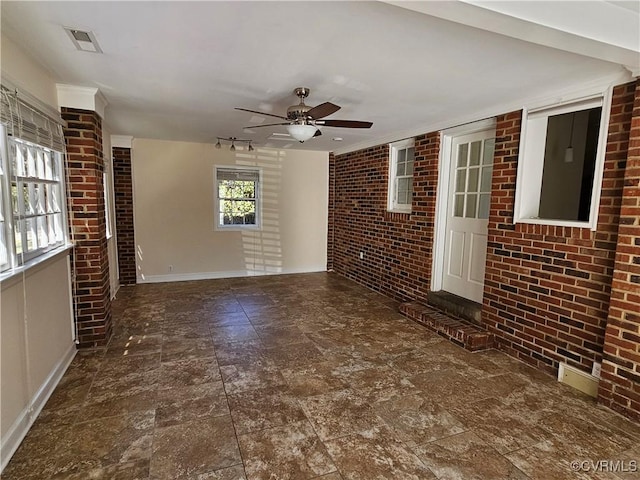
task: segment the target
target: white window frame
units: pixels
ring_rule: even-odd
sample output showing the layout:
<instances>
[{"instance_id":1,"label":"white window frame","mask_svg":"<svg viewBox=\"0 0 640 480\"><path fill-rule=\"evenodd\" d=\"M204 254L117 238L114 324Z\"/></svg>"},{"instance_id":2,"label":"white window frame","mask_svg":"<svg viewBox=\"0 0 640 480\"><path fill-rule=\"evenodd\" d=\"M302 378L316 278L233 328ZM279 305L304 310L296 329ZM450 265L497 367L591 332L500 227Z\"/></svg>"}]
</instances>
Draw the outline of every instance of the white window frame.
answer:
<instances>
[{"instance_id":1,"label":"white window frame","mask_svg":"<svg viewBox=\"0 0 640 480\"><path fill-rule=\"evenodd\" d=\"M515 201L513 223L523 223L596 229L597 225L606 150L607 135L611 105L612 87L608 89L553 105L528 110L523 108L517 173ZM544 161L547 121L550 116L563 114L602 106L599 135L594 170L594 174L589 217L588 221L579 221L538 218L539 211Z\"/></svg>"},{"instance_id":2,"label":"white window frame","mask_svg":"<svg viewBox=\"0 0 640 480\"><path fill-rule=\"evenodd\" d=\"M13 205L14 201L11 197L8 202L11 209L9 229L12 233L7 239L6 247L11 257L10 266L19 266L26 265L29 261L49 252L65 246L68 242L68 233L66 209L65 174L62 158L62 153L37 144L16 138L9 138L3 134L3 141L6 142L8 174L3 179L3 189L11 190L15 182L17 189L17 205ZM52 174L28 171L15 171L14 164L19 160L13 158L18 149L34 151L49 155L52 163ZM57 217L58 222L55 231L57 237L56 241L51 241L51 227L47 228L48 240L47 245L39 245L34 249L26 251L28 234L26 230L27 221L32 220L36 222L35 241L39 243L39 220L50 220ZM39 185L41 192L43 187L58 187L47 189L50 194L57 191L57 208L53 209L51 199L45 201L45 192L41 193L39 200L42 204L43 211L33 212L27 212L24 196L19 193L27 186L31 204L39 204L35 199L36 192L35 185ZM21 237L21 252L17 251L16 238L19 222L23 222L23 231ZM3 265L6 270L10 265Z\"/></svg>"},{"instance_id":3,"label":"white window frame","mask_svg":"<svg viewBox=\"0 0 640 480\"><path fill-rule=\"evenodd\" d=\"M115 230L114 220L115 218L114 194L115 195L113 172L113 161L111 157L105 157L104 162L103 183L105 214L106 234L107 240L111 239Z\"/></svg>"},{"instance_id":4,"label":"white window frame","mask_svg":"<svg viewBox=\"0 0 640 480\"><path fill-rule=\"evenodd\" d=\"M388 187L388 194L387 209L389 212L404 213L411 213L412 209L413 186L411 189L411 198L409 204L397 203L397 186L399 178L405 178L410 177L407 175L399 177L396 175L397 171L398 151L414 148L414 164L411 176L411 183L413 183L415 168L415 140L411 138L389 144L389 164Z\"/></svg>"},{"instance_id":5,"label":"white window frame","mask_svg":"<svg viewBox=\"0 0 640 480\"><path fill-rule=\"evenodd\" d=\"M214 230L227 231L250 230L260 230L262 222L262 184L263 177L261 169L257 167L229 165L214 165L214 172ZM255 224L232 224L228 225L221 223L220 208L220 202L218 173L220 170L241 171L251 172L257 174L258 179L255 188Z\"/></svg>"},{"instance_id":6,"label":"white window frame","mask_svg":"<svg viewBox=\"0 0 640 480\"><path fill-rule=\"evenodd\" d=\"M10 180L8 156L8 151L6 139L5 127L0 124L0 220L0 273L10 268L14 265L13 245L11 233L12 215L10 189L11 184Z\"/></svg>"}]
</instances>

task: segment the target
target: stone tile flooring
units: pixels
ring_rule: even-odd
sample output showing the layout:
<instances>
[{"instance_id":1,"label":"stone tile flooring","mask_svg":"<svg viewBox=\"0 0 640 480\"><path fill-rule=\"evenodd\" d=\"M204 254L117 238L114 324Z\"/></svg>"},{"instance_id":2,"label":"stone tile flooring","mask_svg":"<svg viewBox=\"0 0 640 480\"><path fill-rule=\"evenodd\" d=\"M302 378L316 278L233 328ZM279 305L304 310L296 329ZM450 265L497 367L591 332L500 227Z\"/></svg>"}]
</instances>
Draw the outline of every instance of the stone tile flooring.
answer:
<instances>
[{"instance_id":1,"label":"stone tile flooring","mask_svg":"<svg viewBox=\"0 0 640 480\"><path fill-rule=\"evenodd\" d=\"M79 352L32 429L1 477L5 479L189 479L193 480L288 479L501 479L640 479L640 473L628 472L640 458L640 427L595 404L593 400L496 351L470 353L397 314L397 304L337 275L321 273L122 287L113 306L115 333L106 351ZM619 461L616 474L613 467L587 470L599 461ZM579 461L580 471L572 471L571 461Z\"/></svg>"}]
</instances>

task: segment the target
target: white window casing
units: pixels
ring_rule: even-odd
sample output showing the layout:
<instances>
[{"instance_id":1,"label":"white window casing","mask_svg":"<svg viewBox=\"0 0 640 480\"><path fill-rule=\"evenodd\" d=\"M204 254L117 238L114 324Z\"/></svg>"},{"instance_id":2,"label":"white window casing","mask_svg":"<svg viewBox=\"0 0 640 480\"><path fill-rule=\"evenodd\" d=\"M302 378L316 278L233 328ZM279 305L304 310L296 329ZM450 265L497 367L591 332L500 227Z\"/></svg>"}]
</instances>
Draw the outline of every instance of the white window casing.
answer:
<instances>
[{"instance_id":1,"label":"white window casing","mask_svg":"<svg viewBox=\"0 0 640 480\"><path fill-rule=\"evenodd\" d=\"M388 191L387 210L390 212L407 213L411 213L412 207L412 203L415 149L415 143L413 138L389 144L389 162Z\"/></svg>"},{"instance_id":2,"label":"white window casing","mask_svg":"<svg viewBox=\"0 0 640 480\"><path fill-rule=\"evenodd\" d=\"M1 272L11 267L11 263L12 258L10 245L9 241L10 237L11 213L10 203L11 201L9 190L7 152L4 128L0 126L0 272Z\"/></svg>"},{"instance_id":3,"label":"white window casing","mask_svg":"<svg viewBox=\"0 0 640 480\"><path fill-rule=\"evenodd\" d=\"M214 229L219 230L235 230L260 229L261 223L261 202L262 192L261 181L262 175L260 169L252 167L224 166L215 166L214 171Z\"/></svg>"},{"instance_id":4,"label":"white window casing","mask_svg":"<svg viewBox=\"0 0 640 480\"><path fill-rule=\"evenodd\" d=\"M3 84L0 91L0 272L4 272L3 277L12 273L8 270L29 266L32 260L68 246L68 234L65 187L65 172L63 163L64 139L62 128L63 122L56 111L52 112L36 103L32 104L29 97L7 87Z\"/></svg>"},{"instance_id":5,"label":"white window casing","mask_svg":"<svg viewBox=\"0 0 640 480\"><path fill-rule=\"evenodd\" d=\"M531 110L523 109L517 174L515 204L513 222L596 229L602 182L611 102L611 87L604 92L596 93L590 96L547 107L538 108ZM599 127L588 220L578 220L541 218L540 211L548 123L550 117L598 108L602 109Z\"/></svg>"}]
</instances>

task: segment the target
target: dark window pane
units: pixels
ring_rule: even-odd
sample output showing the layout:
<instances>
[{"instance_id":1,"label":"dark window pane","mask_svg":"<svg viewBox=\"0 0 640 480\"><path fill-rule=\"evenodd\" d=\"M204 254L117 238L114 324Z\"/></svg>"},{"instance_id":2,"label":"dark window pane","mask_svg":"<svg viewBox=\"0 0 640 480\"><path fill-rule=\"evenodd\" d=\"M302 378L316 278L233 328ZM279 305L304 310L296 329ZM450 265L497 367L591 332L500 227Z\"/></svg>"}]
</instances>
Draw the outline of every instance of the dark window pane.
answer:
<instances>
[{"instance_id":1,"label":"dark window pane","mask_svg":"<svg viewBox=\"0 0 640 480\"><path fill-rule=\"evenodd\" d=\"M594 177L602 107L595 108L551 116L548 119L539 214L539 218L575 221L588 221L590 214L590 207Z\"/></svg>"}]
</instances>

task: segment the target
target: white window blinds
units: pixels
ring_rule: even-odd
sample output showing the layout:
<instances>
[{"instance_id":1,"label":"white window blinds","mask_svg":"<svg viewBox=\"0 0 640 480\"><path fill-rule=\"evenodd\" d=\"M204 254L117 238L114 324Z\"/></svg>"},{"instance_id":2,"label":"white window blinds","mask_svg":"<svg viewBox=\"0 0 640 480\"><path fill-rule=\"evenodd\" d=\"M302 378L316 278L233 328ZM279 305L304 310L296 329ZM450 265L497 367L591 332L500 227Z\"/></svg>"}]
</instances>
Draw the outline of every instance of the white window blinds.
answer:
<instances>
[{"instance_id":1,"label":"white window blinds","mask_svg":"<svg viewBox=\"0 0 640 480\"><path fill-rule=\"evenodd\" d=\"M218 181L248 181L259 182L259 171L255 170L241 170L221 169L217 169L217 173L216 173Z\"/></svg>"},{"instance_id":2,"label":"white window blinds","mask_svg":"<svg viewBox=\"0 0 640 480\"><path fill-rule=\"evenodd\" d=\"M56 113L47 113L35 106L33 100L25 98L22 94L3 85L0 88L0 121L4 124L9 135L60 152L64 152L64 137L62 127L65 121Z\"/></svg>"}]
</instances>

